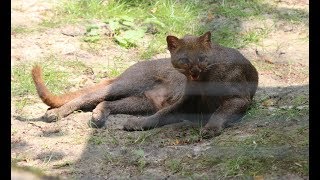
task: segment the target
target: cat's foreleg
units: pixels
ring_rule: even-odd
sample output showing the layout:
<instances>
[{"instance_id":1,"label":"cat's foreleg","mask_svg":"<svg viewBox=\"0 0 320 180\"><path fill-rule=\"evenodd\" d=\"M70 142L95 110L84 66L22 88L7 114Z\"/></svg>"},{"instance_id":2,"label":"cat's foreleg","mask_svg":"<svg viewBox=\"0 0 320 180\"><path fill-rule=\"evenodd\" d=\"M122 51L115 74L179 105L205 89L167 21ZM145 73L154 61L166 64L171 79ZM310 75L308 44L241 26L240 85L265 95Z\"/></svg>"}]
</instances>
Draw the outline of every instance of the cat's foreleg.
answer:
<instances>
[{"instance_id":1,"label":"cat's foreleg","mask_svg":"<svg viewBox=\"0 0 320 180\"><path fill-rule=\"evenodd\" d=\"M211 116L209 120L205 126L203 130L204 133L207 133L211 135L219 135L223 129L227 124L238 120L244 116L245 112L249 106L250 105L250 101L246 98L237 97L233 97L233 98L226 99Z\"/></svg>"}]
</instances>

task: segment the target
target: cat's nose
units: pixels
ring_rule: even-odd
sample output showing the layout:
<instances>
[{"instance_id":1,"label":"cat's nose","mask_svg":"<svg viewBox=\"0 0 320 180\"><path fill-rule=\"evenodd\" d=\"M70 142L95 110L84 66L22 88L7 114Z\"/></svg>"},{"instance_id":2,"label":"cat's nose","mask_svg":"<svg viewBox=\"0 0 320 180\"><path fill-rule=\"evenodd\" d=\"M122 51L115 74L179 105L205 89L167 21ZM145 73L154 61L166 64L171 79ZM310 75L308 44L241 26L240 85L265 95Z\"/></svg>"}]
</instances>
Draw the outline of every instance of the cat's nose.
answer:
<instances>
[{"instance_id":1,"label":"cat's nose","mask_svg":"<svg viewBox=\"0 0 320 180\"><path fill-rule=\"evenodd\" d=\"M201 72L201 69L197 66L195 66L191 68L190 71L191 74L197 74Z\"/></svg>"}]
</instances>

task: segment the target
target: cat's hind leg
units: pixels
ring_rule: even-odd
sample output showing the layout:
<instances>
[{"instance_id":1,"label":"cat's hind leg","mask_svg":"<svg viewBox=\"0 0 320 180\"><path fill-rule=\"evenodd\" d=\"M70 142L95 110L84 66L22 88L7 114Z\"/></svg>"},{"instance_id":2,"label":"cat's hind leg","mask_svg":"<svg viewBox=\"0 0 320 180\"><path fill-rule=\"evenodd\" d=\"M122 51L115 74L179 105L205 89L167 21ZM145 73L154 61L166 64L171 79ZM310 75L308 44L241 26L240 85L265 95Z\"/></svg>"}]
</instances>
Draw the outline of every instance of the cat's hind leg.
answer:
<instances>
[{"instance_id":1,"label":"cat's hind leg","mask_svg":"<svg viewBox=\"0 0 320 180\"><path fill-rule=\"evenodd\" d=\"M147 98L144 96L131 96L129 97L128 97L113 101L104 101L98 104L92 113L92 118L89 122L90 126L93 127L99 128L103 127L106 121L108 116L111 114L133 114L131 115L138 114L154 114L157 110L153 103Z\"/></svg>"},{"instance_id":2,"label":"cat's hind leg","mask_svg":"<svg viewBox=\"0 0 320 180\"><path fill-rule=\"evenodd\" d=\"M93 92L90 92L74 99L70 101L58 108L48 110L42 118L44 121L49 122L55 121L59 119L67 116L73 112L73 111L86 109L87 110L93 110L100 102L107 101L113 101L128 97L134 96L142 93L146 89L153 86L154 82L150 79L142 81L140 81L144 83L137 83L139 79L142 80L142 74L135 75L137 76L128 77L129 75L119 78L112 83Z\"/></svg>"}]
</instances>

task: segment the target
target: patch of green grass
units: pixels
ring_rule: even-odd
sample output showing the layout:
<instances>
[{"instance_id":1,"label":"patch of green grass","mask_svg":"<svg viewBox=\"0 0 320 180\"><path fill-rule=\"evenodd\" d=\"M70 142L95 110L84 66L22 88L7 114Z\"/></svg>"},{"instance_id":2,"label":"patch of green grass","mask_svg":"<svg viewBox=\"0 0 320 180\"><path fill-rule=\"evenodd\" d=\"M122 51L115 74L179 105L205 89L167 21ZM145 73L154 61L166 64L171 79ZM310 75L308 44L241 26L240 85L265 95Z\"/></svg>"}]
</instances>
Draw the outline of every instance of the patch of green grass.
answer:
<instances>
[{"instance_id":1,"label":"patch of green grass","mask_svg":"<svg viewBox=\"0 0 320 180\"><path fill-rule=\"evenodd\" d=\"M68 81L74 77L78 76L78 74L82 74L88 67L83 63L79 61L63 61L63 66L57 57L53 56L49 56L32 63L29 62L25 63L21 63L12 67L11 72L11 96L14 96L16 98L13 102L15 105L18 111L22 110L26 106L31 104L35 102L33 98L26 95L37 95L36 89L34 83L32 79L31 72L33 65L38 64L42 67L43 78L46 85L51 92L55 94L60 94L64 92L66 87L70 87L70 82ZM68 69L64 69L66 66Z\"/></svg>"},{"instance_id":2,"label":"patch of green grass","mask_svg":"<svg viewBox=\"0 0 320 180\"><path fill-rule=\"evenodd\" d=\"M122 56L117 56L113 58L113 63L107 64L101 64L100 68L99 69L103 70L99 73L98 71L97 76L99 78L105 78L107 76L109 78L117 77L118 76L126 70L129 66L129 64L124 60Z\"/></svg>"},{"instance_id":3,"label":"patch of green grass","mask_svg":"<svg viewBox=\"0 0 320 180\"><path fill-rule=\"evenodd\" d=\"M145 159L145 155L144 150L141 149L133 151L133 156L134 154L135 159L133 164L137 166L140 172L142 173L147 164L146 160Z\"/></svg>"},{"instance_id":4,"label":"patch of green grass","mask_svg":"<svg viewBox=\"0 0 320 180\"><path fill-rule=\"evenodd\" d=\"M123 71L122 69L110 67L110 68L107 69L108 73L108 77L116 77L120 75Z\"/></svg>"},{"instance_id":5,"label":"patch of green grass","mask_svg":"<svg viewBox=\"0 0 320 180\"><path fill-rule=\"evenodd\" d=\"M54 18L50 18L52 19L47 19L42 21L39 25L41 28L47 28L45 29L51 28L55 28L61 25L62 21L62 20Z\"/></svg>"},{"instance_id":6,"label":"patch of green grass","mask_svg":"<svg viewBox=\"0 0 320 180\"><path fill-rule=\"evenodd\" d=\"M152 129L152 130L145 132L143 132L139 133L138 137L136 137L128 136L128 144L144 144L148 142L152 141L156 134L157 135L162 130L158 129Z\"/></svg>"},{"instance_id":7,"label":"patch of green grass","mask_svg":"<svg viewBox=\"0 0 320 180\"><path fill-rule=\"evenodd\" d=\"M162 35L154 35L152 39L150 40L147 48L141 51L140 57L143 59L150 59L153 55L164 52L164 49L166 49L166 42Z\"/></svg>"},{"instance_id":8,"label":"patch of green grass","mask_svg":"<svg viewBox=\"0 0 320 180\"><path fill-rule=\"evenodd\" d=\"M276 18L280 20L284 20L291 23L296 24L304 23L307 27L309 24L309 13L303 10L295 9L288 9L282 8L276 12Z\"/></svg>"},{"instance_id":9,"label":"patch of green grass","mask_svg":"<svg viewBox=\"0 0 320 180\"><path fill-rule=\"evenodd\" d=\"M128 149L124 149L119 155L118 153L114 154L109 152L105 152L103 159L106 164L110 165L114 168L117 167L119 168L130 167L130 169L134 168L136 171L136 173L143 173L144 169L148 166L148 163L145 157L145 153L143 149L140 148L138 149L133 150L129 151ZM112 172L112 169L108 169L111 170Z\"/></svg>"},{"instance_id":10,"label":"patch of green grass","mask_svg":"<svg viewBox=\"0 0 320 180\"><path fill-rule=\"evenodd\" d=\"M200 29L201 32L212 30L213 40L225 46L236 48L241 48L246 46L252 43L257 43L266 38L269 33L272 29L264 28L263 29L257 28L245 33L241 28L241 21L253 20L263 23L263 19L271 18L275 22L280 20L289 23L298 23L308 25L308 21L309 13L303 10L293 9L286 9L280 8L263 0L255 0L251 1L243 0L232 0L224 1L216 0L214 1L205 1L204 12L207 16L213 16L214 18L208 20ZM205 20L208 17L204 17Z\"/></svg>"},{"instance_id":11,"label":"patch of green grass","mask_svg":"<svg viewBox=\"0 0 320 180\"><path fill-rule=\"evenodd\" d=\"M128 48L135 47L139 49L139 54L142 59L149 59L154 55L166 51L166 43L165 39L168 34L175 35L181 37L186 34L192 34L199 35L208 30L211 30L213 34L212 39L217 42L229 47L238 48L242 48L247 46L252 43L258 43L269 34L269 29L256 29L245 32L241 29L241 21L253 19L259 20L267 18L263 15L270 15L274 21L283 20L293 23L305 23L308 19L309 13L302 10L292 9L282 9L263 0L255 0L251 1L243 0L235 0L221 1L219 0L199 2L195 0L188 1L184 0L180 1L174 0L154 0L148 1L144 0L136 1L112 0L108 1L94 0L79 1L77 0L63 1L57 9L56 14L53 18L43 21L40 26L48 28L59 26L61 23L97 19L107 24L109 29L113 30L111 38L122 47ZM85 42L93 44L98 43L104 39L103 34L98 34L96 29L91 30L82 38ZM210 13L214 17L205 22L205 20ZM93 50L100 50L93 45ZM142 42L146 45L140 46Z\"/></svg>"},{"instance_id":12,"label":"patch of green grass","mask_svg":"<svg viewBox=\"0 0 320 180\"><path fill-rule=\"evenodd\" d=\"M239 175L248 174L253 176L258 175L265 173L266 168L265 165L268 164L273 164L273 162L274 160L267 157L265 158L255 158L243 156L239 156L239 157L232 159L230 159L225 162L226 176L235 176ZM272 168L270 167L269 167L267 168Z\"/></svg>"},{"instance_id":13,"label":"patch of green grass","mask_svg":"<svg viewBox=\"0 0 320 180\"><path fill-rule=\"evenodd\" d=\"M165 162L165 164L166 168L170 170L173 173L177 173L183 170L183 165L182 167L181 160L179 159L171 159Z\"/></svg>"},{"instance_id":14,"label":"patch of green grass","mask_svg":"<svg viewBox=\"0 0 320 180\"><path fill-rule=\"evenodd\" d=\"M35 100L31 98L27 97L20 97L18 98L14 101L13 101L15 105L16 109L18 112L22 110L23 108L27 106L35 103Z\"/></svg>"},{"instance_id":15,"label":"patch of green grass","mask_svg":"<svg viewBox=\"0 0 320 180\"><path fill-rule=\"evenodd\" d=\"M11 92L13 96L20 96L20 97L31 94L34 95L36 94L36 90L31 76L31 70L34 64L30 63L23 63L12 67L11 72ZM59 66L57 60L53 57L46 57L48 58L43 58L45 59L36 63L40 64L42 66L43 74L43 76L45 83L52 93L61 93L65 86L69 84L67 80L69 74L67 72L59 71Z\"/></svg>"},{"instance_id":16,"label":"patch of green grass","mask_svg":"<svg viewBox=\"0 0 320 180\"><path fill-rule=\"evenodd\" d=\"M165 165L167 168L170 161L172 170L172 171L189 176L193 176L193 172L208 174L214 174L214 179L223 179L237 176L238 177L247 177L246 178L259 175L263 176L268 174L279 175L283 175L289 173L297 174L301 176L308 175L308 158L305 154L301 156L298 152L287 149L268 148L261 148L253 149L250 147L238 147L234 146L228 147L214 145L214 148L221 148L221 150L216 152L207 151L199 156L192 158L187 158L187 156L183 156L177 160L167 161ZM182 169L183 170L173 171L176 169ZM300 152L308 151L305 149ZM283 151L289 151L284 154Z\"/></svg>"},{"instance_id":17,"label":"patch of green grass","mask_svg":"<svg viewBox=\"0 0 320 180\"><path fill-rule=\"evenodd\" d=\"M290 119L298 119L304 116L308 116L309 114L309 108L305 108L299 109L298 107L303 103L309 102L308 101L308 99L303 95L293 99L291 103L286 103L292 104L292 108L282 108L275 106L273 110L268 109L268 107L260 106L263 100L258 101L260 102L255 102L247 112L244 118L243 119L244 121L253 120L259 119L261 121L265 120L272 121L284 121Z\"/></svg>"},{"instance_id":18,"label":"patch of green grass","mask_svg":"<svg viewBox=\"0 0 320 180\"><path fill-rule=\"evenodd\" d=\"M99 145L103 143L104 142L103 137L92 135L88 141L90 143L95 145Z\"/></svg>"},{"instance_id":19,"label":"patch of green grass","mask_svg":"<svg viewBox=\"0 0 320 180\"><path fill-rule=\"evenodd\" d=\"M254 0L250 1L242 0L229 0L225 1L215 1L216 3L214 6L214 10L215 14L217 14L230 18L247 18L261 15L262 12L265 7L262 7L261 4L262 0Z\"/></svg>"},{"instance_id":20,"label":"patch of green grass","mask_svg":"<svg viewBox=\"0 0 320 180\"><path fill-rule=\"evenodd\" d=\"M266 129L261 129L252 136L244 140L243 144L251 145L254 141L258 146L271 146L290 145L295 145L297 140L297 136L289 132L281 132L280 130L276 130L270 129L264 128Z\"/></svg>"},{"instance_id":21,"label":"patch of green grass","mask_svg":"<svg viewBox=\"0 0 320 180\"><path fill-rule=\"evenodd\" d=\"M86 42L85 43L81 43L80 45L80 49L87 51L94 54L99 54L100 51L103 46L102 42L100 41L100 37L99 40L93 41L94 42L90 41L83 40L85 39L82 40Z\"/></svg>"},{"instance_id":22,"label":"patch of green grass","mask_svg":"<svg viewBox=\"0 0 320 180\"><path fill-rule=\"evenodd\" d=\"M212 37L213 41L225 46L238 49L241 48L245 47L253 43L253 44L257 44L263 39L267 37L271 29L266 27L260 28L254 28L250 30L243 31L240 27L240 21L237 19L223 19L221 20L217 20L207 24L208 25L204 26L202 31L212 30Z\"/></svg>"},{"instance_id":23,"label":"patch of green grass","mask_svg":"<svg viewBox=\"0 0 320 180\"><path fill-rule=\"evenodd\" d=\"M73 72L82 73L89 68L91 68L84 63L84 62L77 60L69 60L67 61L63 61L63 63L64 67L68 67L68 68L72 69Z\"/></svg>"},{"instance_id":24,"label":"patch of green grass","mask_svg":"<svg viewBox=\"0 0 320 180\"><path fill-rule=\"evenodd\" d=\"M21 26L16 26L11 28L11 33L20 34L25 34L29 33L34 32L34 29L31 29L27 27Z\"/></svg>"},{"instance_id":25,"label":"patch of green grass","mask_svg":"<svg viewBox=\"0 0 320 180\"><path fill-rule=\"evenodd\" d=\"M271 169L274 172L283 173L283 171L287 172L288 171L292 173L296 173L300 175L308 175L308 170L307 159L301 159L296 157L292 158L285 157L280 160L279 158L273 156L267 157L269 156L251 156L242 155L235 157L231 158L224 162L224 166L226 174L225 175L226 177L242 175L247 175L252 176L263 175L269 173Z\"/></svg>"},{"instance_id":26,"label":"patch of green grass","mask_svg":"<svg viewBox=\"0 0 320 180\"><path fill-rule=\"evenodd\" d=\"M149 35L153 36L152 40L148 44L146 48L141 49L141 57L146 59L157 53L166 51L165 38L168 33L180 36L187 34L193 34L197 32L198 27L197 23L200 6L196 1L182 1L164 0L142 1L130 1L114 0L105 2L97 0L79 1L72 0L74 1L65 1L60 8L60 12L72 19L99 19L105 22L115 32L114 40L121 46L129 48L137 41L136 37L141 34L140 32L146 33L145 36Z\"/></svg>"},{"instance_id":27,"label":"patch of green grass","mask_svg":"<svg viewBox=\"0 0 320 180\"><path fill-rule=\"evenodd\" d=\"M294 105L297 106L305 104L308 104L309 102L309 96L305 95L298 95L294 97L293 102Z\"/></svg>"}]
</instances>

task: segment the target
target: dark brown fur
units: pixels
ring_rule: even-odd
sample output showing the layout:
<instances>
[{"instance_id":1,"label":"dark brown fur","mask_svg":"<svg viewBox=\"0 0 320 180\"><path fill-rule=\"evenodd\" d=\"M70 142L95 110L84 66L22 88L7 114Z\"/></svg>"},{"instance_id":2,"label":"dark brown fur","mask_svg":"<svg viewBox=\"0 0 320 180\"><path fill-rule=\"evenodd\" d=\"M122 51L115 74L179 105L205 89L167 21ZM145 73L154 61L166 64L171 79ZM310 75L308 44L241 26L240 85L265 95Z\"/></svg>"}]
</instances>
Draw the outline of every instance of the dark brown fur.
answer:
<instances>
[{"instance_id":1,"label":"dark brown fur","mask_svg":"<svg viewBox=\"0 0 320 180\"><path fill-rule=\"evenodd\" d=\"M55 96L50 93L44 85L39 67L35 67L32 72L33 78L37 87L37 91L43 102L55 109L48 110L44 117L48 121L53 121L60 117L64 117L76 110L81 109L93 109L92 119L91 122L98 127L103 126L109 114L153 114L153 115L140 118L129 119L124 126L124 130L144 130L162 126L168 124L176 123L185 120L197 121L201 120L205 124L204 130L208 132L220 132L227 124L238 120L242 117L249 106L256 91L258 82L258 73L252 64L237 50L221 46L211 42L211 33L208 32L201 36L186 36L181 39L174 36L168 36L167 39L168 48L171 55L171 59L164 59L139 62L129 68L125 71L117 78L77 92L60 96Z\"/></svg>"}]
</instances>

